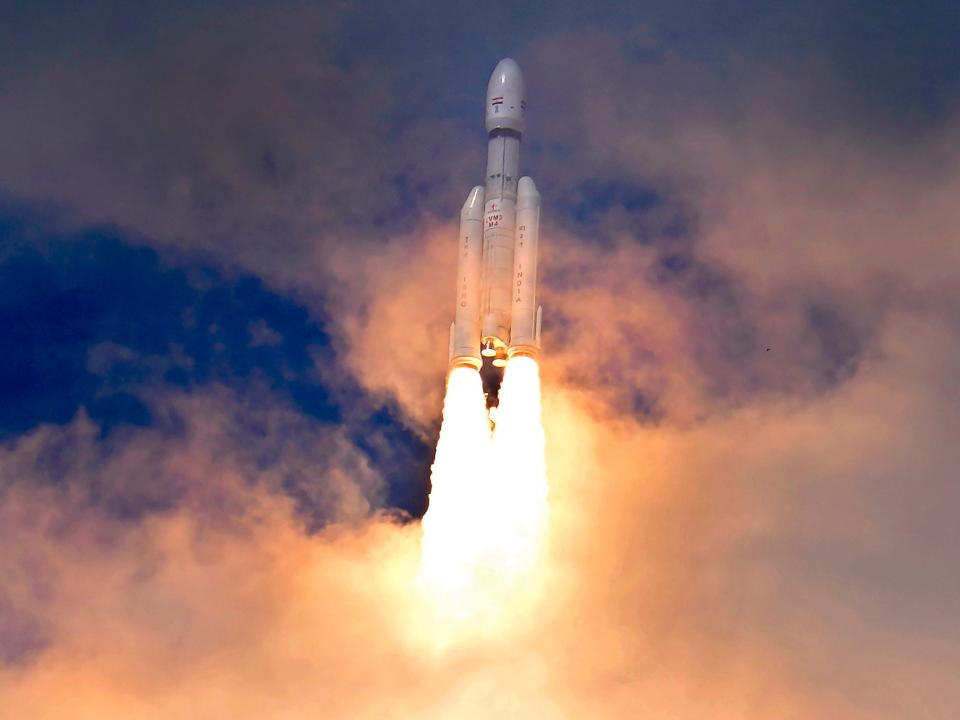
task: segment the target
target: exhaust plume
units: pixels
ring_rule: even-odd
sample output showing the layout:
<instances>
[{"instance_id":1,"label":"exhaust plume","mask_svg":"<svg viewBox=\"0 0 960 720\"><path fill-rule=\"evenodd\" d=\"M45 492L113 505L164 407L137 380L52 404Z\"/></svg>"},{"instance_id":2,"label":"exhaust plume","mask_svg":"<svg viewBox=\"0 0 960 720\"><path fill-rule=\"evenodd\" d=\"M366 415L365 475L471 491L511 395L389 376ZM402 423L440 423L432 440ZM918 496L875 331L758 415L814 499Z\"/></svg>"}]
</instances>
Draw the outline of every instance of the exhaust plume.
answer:
<instances>
[{"instance_id":1,"label":"exhaust plume","mask_svg":"<svg viewBox=\"0 0 960 720\"><path fill-rule=\"evenodd\" d=\"M546 504L547 490L544 433L541 421L539 372L535 360L521 356L510 361L505 374L494 430L491 434L479 373L470 368L454 368L449 378L435 462L432 467L430 507L423 520L422 556L419 585L429 605L448 620L469 620L472 628L500 631L509 608L515 610L535 599L533 580L546 529Z\"/></svg>"}]
</instances>

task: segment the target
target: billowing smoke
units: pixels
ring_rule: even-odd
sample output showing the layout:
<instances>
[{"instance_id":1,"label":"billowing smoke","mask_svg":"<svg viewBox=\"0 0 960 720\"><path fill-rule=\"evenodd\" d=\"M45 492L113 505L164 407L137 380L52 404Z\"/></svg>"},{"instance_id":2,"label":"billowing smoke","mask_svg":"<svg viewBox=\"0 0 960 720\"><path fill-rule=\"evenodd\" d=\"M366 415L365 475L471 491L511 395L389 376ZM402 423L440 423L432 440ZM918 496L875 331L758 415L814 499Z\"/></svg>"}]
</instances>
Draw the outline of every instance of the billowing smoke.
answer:
<instances>
[{"instance_id":1,"label":"billowing smoke","mask_svg":"<svg viewBox=\"0 0 960 720\"><path fill-rule=\"evenodd\" d=\"M905 134L849 100L866 96L812 48L787 48L788 66L715 49L701 56L661 42L647 26L540 34L518 56L537 92L535 169L545 201L542 438L533 418L534 368L511 367L497 424L522 429L490 438L473 374L451 377L429 511L421 525L381 515L383 480L337 427L304 421L263 399L271 466L231 431L252 410L220 392L170 392L182 423L173 438L142 428L103 461L96 429L81 414L65 425L41 426L0 446L0 717L68 720L138 718L715 718L947 719L960 716L960 577L957 573L960 337L958 117L949 111ZM425 116L392 135L381 128L380 111L420 106L392 95L378 67L338 62L332 44L317 59L314 28L290 6L291 35L255 25L171 33L153 55L78 61L67 46L52 61L31 63L4 83L0 147L5 189L27 199L55 200L85 218L112 218L181 247L198 245L307 296L318 286L346 367L371 394L394 398L411 424L427 437L441 406L456 227L433 216L456 207L478 161L457 154L477 137L475 124ZM307 526L284 490L292 479L323 511L320 531ZM222 58L258 40L232 85L219 82ZM200 53L186 92L179 95L177 66ZM387 230L383 218L404 213L413 197L432 201ZM509 584L489 583L489 559L498 558ZM337 101L306 98L303 88L334 89ZM130 496L154 512L124 516ZM431 176L440 156L463 166ZM772 24L752 27L769 49Z\"/></svg>"}]
</instances>

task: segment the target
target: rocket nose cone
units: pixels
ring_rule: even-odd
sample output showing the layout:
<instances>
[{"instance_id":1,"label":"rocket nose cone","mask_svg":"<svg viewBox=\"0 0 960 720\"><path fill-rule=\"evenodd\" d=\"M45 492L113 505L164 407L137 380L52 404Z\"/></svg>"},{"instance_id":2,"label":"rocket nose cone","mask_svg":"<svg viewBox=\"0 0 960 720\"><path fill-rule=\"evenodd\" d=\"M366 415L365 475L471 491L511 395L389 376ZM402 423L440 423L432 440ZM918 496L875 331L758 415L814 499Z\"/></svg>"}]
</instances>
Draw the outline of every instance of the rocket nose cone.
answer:
<instances>
[{"instance_id":1,"label":"rocket nose cone","mask_svg":"<svg viewBox=\"0 0 960 720\"><path fill-rule=\"evenodd\" d=\"M492 74L492 78L509 76L514 77L523 77L518 64L513 59L508 57L500 60L496 66Z\"/></svg>"},{"instance_id":2,"label":"rocket nose cone","mask_svg":"<svg viewBox=\"0 0 960 720\"><path fill-rule=\"evenodd\" d=\"M532 178L525 176L520 178L518 185L518 194L533 196L539 196L539 193Z\"/></svg>"},{"instance_id":3,"label":"rocket nose cone","mask_svg":"<svg viewBox=\"0 0 960 720\"><path fill-rule=\"evenodd\" d=\"M517 92L521 96L523 96L524 83L522 73L518 64L511 58L504 58L498 62L491 75L488 85L488 95L493 96L501 95L503 90L508 88Z\"/></svg>"},{"instance_id":4,"label":"rocket nose cone","mask_svg":"<svg viewBox=\"0 0 960 720\"><path fill-rule=\"evenodd\" d=\"M484 210L485 190L484 186L475 186L468 195L461 209L461 218L481 218Z\"/></svg>"},{"instance_id":5,"label":"rocket nose cone","mask_svg":"<svg viewBox=\"0 0 960 720\"><path fill-rule=\"evenodd\" d=\"M487 90L485 126L488 132L501 128L522 132L526 107L524 78L518 65L512 58L504 58L496 66L490 78Z\"/></svg>"}]
</instances>

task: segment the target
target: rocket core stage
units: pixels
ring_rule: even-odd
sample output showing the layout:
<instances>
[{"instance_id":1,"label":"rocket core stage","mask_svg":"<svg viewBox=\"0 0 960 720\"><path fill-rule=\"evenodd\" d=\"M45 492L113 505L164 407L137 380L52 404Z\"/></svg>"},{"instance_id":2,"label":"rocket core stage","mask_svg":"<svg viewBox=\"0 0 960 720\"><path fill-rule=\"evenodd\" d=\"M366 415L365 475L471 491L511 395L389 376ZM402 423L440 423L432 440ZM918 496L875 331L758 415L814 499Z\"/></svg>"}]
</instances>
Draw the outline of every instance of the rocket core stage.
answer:
<instances>
[{"instance_id":1,"label":"rocket core stage","mask_svg":"<svg viewBox=\"0 0 960 720\"><path fill-rule=\"evenodd\" d=\"M532 179L528 177L519 178L519 152L526 108L523 77L517 63L507 57L498 63L488 83L485 122L488 138L486 185L472 188L461 211L460 226L456 316L450 330L450 367L467 366L481 370L488 408L497 405L499 389L507 359L517 355L535 356L539 353L542 310L536 303L537 253L539 234L540 196Z\"/></svg>"}]
</instances>

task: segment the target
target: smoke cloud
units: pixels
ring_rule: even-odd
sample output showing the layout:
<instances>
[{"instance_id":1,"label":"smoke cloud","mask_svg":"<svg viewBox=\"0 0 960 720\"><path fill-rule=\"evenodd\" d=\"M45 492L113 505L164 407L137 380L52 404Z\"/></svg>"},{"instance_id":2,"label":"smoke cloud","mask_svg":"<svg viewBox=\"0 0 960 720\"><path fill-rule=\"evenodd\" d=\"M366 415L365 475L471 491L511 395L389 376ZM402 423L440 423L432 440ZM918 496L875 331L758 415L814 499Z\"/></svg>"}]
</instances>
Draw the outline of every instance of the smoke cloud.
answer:
<instances>
[{"instance_id":1,"label":"smoke cloud","mask_svg":"<svg viewBox=\"0 0 960 720\"><path fill-rule=\"evenodd\" d=\"M912 134L865 120L849 78L816 53L767 66L748 54L713 63L668 45L648 26L625 31L558 32L533 39L517 56L537 94L524 161L543 193L544 413L550 508L545 556L535 572L544 597L534 610L519 602L497 636L468 632L444 647L416 591L421 527L383 511L386 481L341 429L266 403L265 435L283 459L266 473L256 448L230 430L249 409L226 389L158 398L190 421L175 434L138 430L120 452L102 456L102 437L82 414L64 426L45 425L0 446L0 702L10 717L76 718L265 717L406 717L952 718L960 707L960 602L957 449L960 315L957 120L950 112ZM377 145L292 146L247 174L230 148L192 137L211 154L173 153L167 173L145 160L137 197L106 199L131 174L87 159L89 145L62 134L50 157L107 174L60 181L39 162L29 175L19 171L42 154L0 143L10 193L80 208L83 218L108 216L157 238L146 242L196 249L261 274L329 315L334 346L357 381L375 396L394 401L416 433L433 438L439 420L453 290L452 215L481 161L458 151L478 143L476 127L445 117L405 121L389 143L370 106L400 105L374 66L339 64L333 47L301 56L296 42L275 61L282 67L325 67L324 83L345 92L358 80L370 91L348 108L304 101L300 115L266 63L249 68L259 101L237 104L228 88L189 90L253 124L216 131L302 139L358 116ZM124 140L125 158L163 154L165 131L197 120L187 106ZM19 129L54 96L28 96L0 111L0 126ZM56 87L75 84L77 68L53 64L41 72ZM454 158L442 177L416 182L440 156ZM82 105L82 126L103 129L98 107ZM223 48L199 43L185 55L215 56ZM298 160L329 153L322 172ZM403 198L436 198L407 212ZM6 87L35 87L32 73ZM247 37L241 21L224 38ZM262 172L278 179L264 196ZM300 37L286 25L270 37Z\"/></svg>"}]
</instances>

